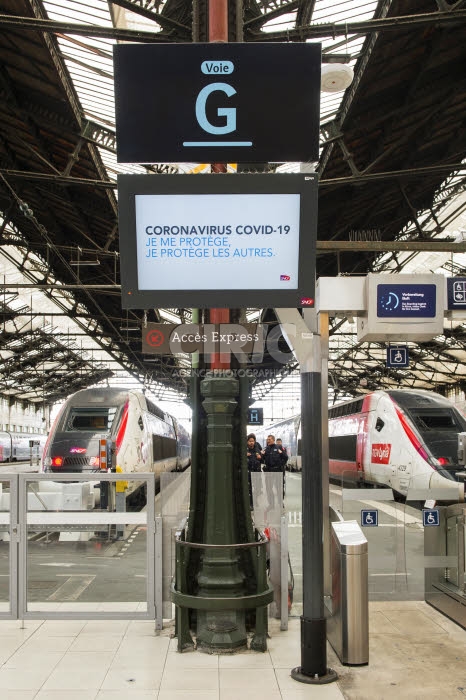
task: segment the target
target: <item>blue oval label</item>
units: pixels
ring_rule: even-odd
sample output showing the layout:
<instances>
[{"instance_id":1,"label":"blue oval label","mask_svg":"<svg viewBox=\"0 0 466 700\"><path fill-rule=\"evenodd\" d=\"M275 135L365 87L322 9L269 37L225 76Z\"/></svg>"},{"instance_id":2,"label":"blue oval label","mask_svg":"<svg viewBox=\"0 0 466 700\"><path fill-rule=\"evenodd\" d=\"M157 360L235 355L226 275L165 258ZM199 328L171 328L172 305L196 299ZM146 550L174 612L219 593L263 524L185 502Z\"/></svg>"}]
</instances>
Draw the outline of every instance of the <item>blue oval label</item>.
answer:
<instances>
[{"instance_id":1,"label":"blue oval label","mask_svg":"<svg viewBox=\"0 0 466 700\"><path fill-rule=\"evenodd\" d=\"M213 60L211 61L204 61L201 65L201 70L204 74L208 75L231 74L234 70L234 64L230 61L225 61Z\"/></svg>"}]
</instances>

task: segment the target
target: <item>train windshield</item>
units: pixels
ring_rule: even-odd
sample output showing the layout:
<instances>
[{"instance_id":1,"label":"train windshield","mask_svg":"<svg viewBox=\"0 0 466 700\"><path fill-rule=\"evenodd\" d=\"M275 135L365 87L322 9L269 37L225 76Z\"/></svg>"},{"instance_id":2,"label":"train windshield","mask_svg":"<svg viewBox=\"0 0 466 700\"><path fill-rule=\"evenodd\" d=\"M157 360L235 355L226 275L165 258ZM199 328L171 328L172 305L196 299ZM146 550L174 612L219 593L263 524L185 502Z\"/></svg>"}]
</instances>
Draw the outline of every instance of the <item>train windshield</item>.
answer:
<instances>
[{"instance_id":1,"label":"train windshield","mask_svg":"<svg viewBox=\"0 0 466 700\"><path fill-rule=\"evenodd\" d=\"M446 407L428 408L413 407L409 409L409 414L415 425L421 434L424 441L435 458L447 458L450 464L457 464L457 434L466 430L466 422L455 409Z\"/></svg>"},{"instance_id":2,"label":"train windshield","mask_svg":"<svg viewBox=\"0 0 466 700\"><path fill-rule=\"evenodd\" d=\"M93 408L71 408L65 423L65 432L71 432L80 431L97 433L95 432L106 432L110 431L117 411L117 407L103 407Z\"/></svg>"},{"instance_id":3,"label":"train windshield","mask_svg":"<svg viewBox=\"0 0 466 700\"><path fill-rule=\"evenodd\" d=\"M442 431L460 432L463 428L453 410L446 408L432 410L426 409L415 409L410 411L419 430L423 432Z\"/></svg>"}]
</instances>

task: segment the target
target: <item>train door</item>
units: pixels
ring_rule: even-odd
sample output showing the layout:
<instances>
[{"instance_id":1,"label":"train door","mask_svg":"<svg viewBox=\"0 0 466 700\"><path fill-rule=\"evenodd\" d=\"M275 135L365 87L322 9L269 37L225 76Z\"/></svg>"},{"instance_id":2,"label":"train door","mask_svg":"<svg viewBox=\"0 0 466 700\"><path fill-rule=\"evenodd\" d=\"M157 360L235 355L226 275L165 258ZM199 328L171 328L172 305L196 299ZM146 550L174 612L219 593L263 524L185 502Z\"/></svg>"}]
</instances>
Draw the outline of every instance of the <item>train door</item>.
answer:
<instances>
[{"instance_id":1,"label":"train door","mask_svg":"<svg viewBox=\"0 0 466 700\"><path fill-rule=\"evenodd\" d=\"M10 461L12 452L12 441L10 433L0 433L0 462L5 462Z\"/></svg>"},{"instance_id":2,"label":"train door","mask_svg":"<svg viewBox=\"0 0 466 700\"><path fill-rule=\"evenodd\" d=\"M368 452L370 452L370 438L368 425L370 425L370 412L369 410L371 397L369 396L364 400L360 415L358 417L358 423L356 445L356 463L357 479L363 479L368 478L370 474L370 470L366 471L367 457Z\"/></svg>"},{"instance_id":3,"label":"train door","mask_svg":"<svg viewBox=\"0 0 466 700\"><path fill-rule=\"evenodd\" d=\"M130 433L129 439L130 449L133 455L132 459L134 464L133 471L153 471L153 465L152 444L151 435L151 423L152 417L147 412L143 412L138 408L134 413L133 422L134 420L133 429Z\"/></svg>"},{"instance_id":4,"label":"train door","mask_svg":"<svg viewBox=\"0 0 466 700\"><path fill-rule=\"evenodd\" d=\"M14 435L12 435L11 438L12 447L11 448L11 461L17 461L18 443L18 438Z\"/></svg>"},{"instance_id":5,"label":"train door","mask_svg":"<svg viewBox=\"0 0 466 700\"><path fill-rule=\"evenodd\" d=\"M138 404L134 405L134 399L130 394L123 407L120 408L113 428L113 436L115 440L117 449L117 465L121 467L124 472L134 472L137 468L139 457L138 449L140 444L139 434L142 430L136 421L140 415Z\"/></svg>"}]
</instances>

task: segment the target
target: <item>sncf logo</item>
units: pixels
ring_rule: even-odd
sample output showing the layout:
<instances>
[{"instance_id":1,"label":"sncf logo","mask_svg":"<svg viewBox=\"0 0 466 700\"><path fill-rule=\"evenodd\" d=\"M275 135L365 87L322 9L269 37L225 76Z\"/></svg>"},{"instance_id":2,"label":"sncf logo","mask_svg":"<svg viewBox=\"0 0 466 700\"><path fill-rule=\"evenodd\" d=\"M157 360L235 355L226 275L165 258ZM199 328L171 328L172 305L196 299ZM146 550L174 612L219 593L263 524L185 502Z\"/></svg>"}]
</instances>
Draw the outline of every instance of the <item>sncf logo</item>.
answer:
<instances>
[{"instance_id":1,"label":"sncf logo","mask_svg":"<svg viewBox=\"0 0 466 700\"><path fill-rule=\"evenodd\" d=\"M388 464L390 459L391 448L391 444L373 444L372 447L371 463L380 464Z\"/></svg>"}]
</instances>

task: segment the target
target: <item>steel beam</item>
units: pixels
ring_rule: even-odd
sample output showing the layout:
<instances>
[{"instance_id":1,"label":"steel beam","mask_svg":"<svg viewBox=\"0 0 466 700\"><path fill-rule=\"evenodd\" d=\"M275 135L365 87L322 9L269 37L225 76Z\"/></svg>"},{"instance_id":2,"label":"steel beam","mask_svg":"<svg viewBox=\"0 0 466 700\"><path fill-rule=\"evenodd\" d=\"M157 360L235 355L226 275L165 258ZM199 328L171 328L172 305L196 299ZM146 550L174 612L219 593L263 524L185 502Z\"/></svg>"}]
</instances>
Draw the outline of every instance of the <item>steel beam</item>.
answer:
<instances>
[{"instance_id":1,"label":"steel beam","mask_svg":"<svg viewBox=\"0 0 466 700\"><path fill-rule=\"evenodd\" d=\"M338 23L330 22L313 25L298 26L294 29L275 32L266 32L249 33L250 40L263 42L281 40L285 38L290 41L301 41L314 38L333 38L350 34L369 34L374 32L397 31L404 29L420 29L433 24L442 26L465 22L466 16L466 10L457 10L359 21ZM95 36L119 40L148 43L164 43L178 40L177 34L147 32L136 30L116 29L94 25L78 24L4 14L0 14L0 29L17 29L29 31L41 31L49 33L57 33L76 34L82 36Z\"/></svg>"},{"instance_id":2,"label":"steel beam","mask_svg":"<svg viewBox=\"0 0 466 700\"><path fill-rule=\"evenodd\" d=\"M410 168L404 170L388 171L340 177L336 178L320 179L319 184L319 188L324 187L340 185L357 184L367 181L384 180L411 177L417 177L432 174L440 174L444 172L463 171L465 167L464 163L454 163L450 164L441 164L433 166Z\"/></svg>"},{"instance_id":3,"label":"steel beam","mask_svg":"<svg viewBox=\"0 0 466 700\"><path fill-rule=\"evenodd\" d=\"M304 41L310 39L344 36L361 33L368 34L375 32L394 31L398 32L404 29L421 29L432 24L443 26L455 23L462 24L466 18L466 10L452 10L454 11L437 12L359 21L339 23L328 22L316 25L303 25L292 29L273 32L261 32L251 33L249 36L251 41L279 41L285 39L289 41Z\"/></svg>"},{"instance_id":4,"label":"steel beam","mask_svg":"<svg viewBox=\"0 0 466 700\"><path fill-rule=\"evenodd\" d=\"M173 30L178 32L179 38L183 38L188 41L191 39L191 28L163 14L155 12L142 6L133 0L112 0L113 4L121 7L153 21L166 30Z\"/></svg>"},{"instance_id":5,"label":"steel beam","mask_svg":"<svg viewBox=\"0 0 466 700\"><path fill-rule=\"evenodd\" d=\"M75 34L81 36L99 37L125 41L129 42L133 41L141 43L166 43L171 40L177 41L178 37L167 34L135 30L117 29L96 25L76 24L45 19L39 19L21 16L16 16L5 14L0 14L0 31L4 29L11 30L40 31L47 33L56 33Z\"/></svg>"},{"instance_id":6,"label":"steel beam","mask_svg":"<svg viewBox=\"0 0 466 700\"><path fill-rule=\"evenodd\" d=\"M462 253L466 252L466 241L456 242L449 240L443 240L429 239L431 240L401 241L342 241L338 240L326 241L317 241L316 246L317 253L334 252L398 252L405 251L428 252L451 252Z\"/></svg>"}]
</instances>

